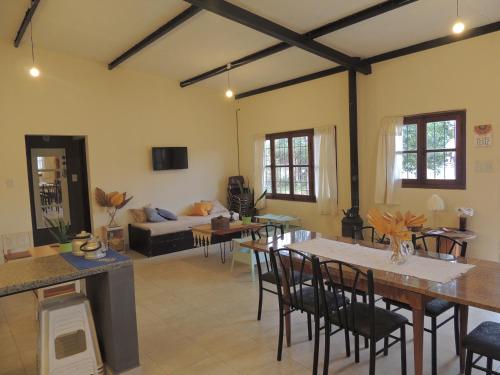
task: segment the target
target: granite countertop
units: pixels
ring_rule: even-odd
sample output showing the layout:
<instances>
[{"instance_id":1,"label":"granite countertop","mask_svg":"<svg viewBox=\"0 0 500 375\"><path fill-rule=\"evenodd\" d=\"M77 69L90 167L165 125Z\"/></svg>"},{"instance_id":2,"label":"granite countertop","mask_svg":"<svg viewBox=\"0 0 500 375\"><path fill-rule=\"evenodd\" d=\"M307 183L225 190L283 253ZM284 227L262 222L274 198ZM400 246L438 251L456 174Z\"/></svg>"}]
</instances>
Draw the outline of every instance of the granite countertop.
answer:
<instances>
[{"instance_id":1,"label":"granite countertop","mask_svg":"<svg viewBox=\"0 0 500 375\"><path fill-rule=\"evenodd\" d=\"M110 263L105 263L101 266L88 269L80 270L73 266L60 255L49 256L36 258L28 258L16 261L13 261L0 265L0 297L21 292L83 278L97 274L106 272L133 264L131 259Z\"/></svg>"}]
</instances>

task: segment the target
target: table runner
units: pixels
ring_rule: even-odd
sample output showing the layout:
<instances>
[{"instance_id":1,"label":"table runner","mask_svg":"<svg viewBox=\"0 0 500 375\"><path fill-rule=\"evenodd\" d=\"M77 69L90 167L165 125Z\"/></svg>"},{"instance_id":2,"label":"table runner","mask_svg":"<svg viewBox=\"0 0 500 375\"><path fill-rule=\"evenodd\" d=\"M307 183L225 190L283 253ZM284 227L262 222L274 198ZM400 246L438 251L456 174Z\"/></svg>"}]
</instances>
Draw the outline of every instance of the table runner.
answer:
<instances>
[{"instance_id":1,"label":"table runner","mask_svg":"<svg viewBox=\"0 0 500 375\"><path fill-rule=\"evenodd\" d=\"M408 256L406 262L401 265L392 264L390 260L391 252L389 251L375 249L355 244L351 244L320 238L291 244L286 247L296 250L307 252L315 255L381 271L387 271L403 275L410 276L441 283L445 283L457 278L474 267L474 265L464 264L442 260L429 258L418 256Z\"/></svg>"},{"instance_id":2,"label":"table runner","mask_svg":"<svg viewBox=\"0 0 500 375\"><path fill-rule=\"evenodd\" d=\"M112 263L124 261L129 259L127 256L120 254L114 250L108 249L105 257L98 259L86 259L81 256L76 256L70 252L66 253L59 254L69 263L79 270L82 270L99 267Z\"/></svg>"}]
</instances>

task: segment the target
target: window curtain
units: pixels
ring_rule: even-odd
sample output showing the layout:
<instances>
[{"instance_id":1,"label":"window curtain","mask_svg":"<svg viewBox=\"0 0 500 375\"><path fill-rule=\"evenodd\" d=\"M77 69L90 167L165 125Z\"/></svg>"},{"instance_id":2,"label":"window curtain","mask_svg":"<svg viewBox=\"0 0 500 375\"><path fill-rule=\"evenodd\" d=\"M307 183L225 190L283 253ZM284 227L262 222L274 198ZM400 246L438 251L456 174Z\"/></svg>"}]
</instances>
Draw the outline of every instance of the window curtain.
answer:
<instances>
[{"instance_id":1,"label":"window curtain","mask_svg":"<svg viewBox=\"0 0 500 375\"><path fill-rule=\"evenodd\" d=\"M338 206L337 197L337 168L336 155L335 134L336 130L333 126L314 128L314 144L315 192L317 203L319 213L323 215L335 214Z\"/></svg>"},{"instance_id":2,"label":"window curtain","mask_svg":"<svg viewBox=\"0 0 500 375\"><path fill-rule=\"evenodd\" d=\"M402 164L402 132L404 121L404 117L387 117L382 120L380 133L379 134L377 159L376 170L375 203L380 204L394 205L399 204L399 194L401 187L401 180L400 176Z\"/></svg>"},{"instance_id":3,"label":"window curtain","mask_svg":"<svg viewBox=\"0 0 500 375\"><path fill-rule=\"evenodd\" d=\"M265 148L265 135L256 135L254 141L254 195L256 200L265 190L265 180L264 176L265 170L265 154L264 156ZM256 207L258 209L263 209L266 205L266 201L265 197L259 201Z\"/></svg>"}]
</instances>

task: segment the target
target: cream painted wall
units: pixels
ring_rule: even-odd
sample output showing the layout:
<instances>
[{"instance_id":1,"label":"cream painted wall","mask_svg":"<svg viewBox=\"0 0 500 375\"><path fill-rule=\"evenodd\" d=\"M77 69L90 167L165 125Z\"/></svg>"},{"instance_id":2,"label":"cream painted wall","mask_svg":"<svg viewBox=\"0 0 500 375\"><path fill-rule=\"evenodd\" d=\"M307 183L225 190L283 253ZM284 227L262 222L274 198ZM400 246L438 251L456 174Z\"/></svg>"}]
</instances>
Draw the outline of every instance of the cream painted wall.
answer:
<instances>
[{"instance_id":1,"label":"cream painted wall","mask_svg":"<svg viewBox=\"0 0 500 375\"><path fill-rule=\"evenodd\" d=\"M480 124L493 124L495 133L499 131L500 115L498 100L500 89L500 75L497 70L500 59L500 33L495 33L373 65L373 75L358 75L359 153L360 163L361 214L365 215L367 210L374 205L375 164L378 132L381 119L386 116L414 114L456 109L467 109L467 190L446 190L404 189L402 204L397 207L381 207L390 210L410 210L427 214L426 203L432 192L444 197L447 209L436 217L436 225L457 225L454 209L459 206L473 207L477 213L469 222L470 228L477 232L478 238L470 242L469 254L486 259L500 260L500 222L498 218L500 185L500 172L499 167L500 146L496 140L492 148L478 149L473 147L473 126ZM338 128L338 151L340 208L350 207L347 73L333 76L240 100L237 104L240 109L240 133L241 171L244 176L253 176L252 139L254 134L293 130L335 123ZM314 204L268 200L267 212L293 214L302 218L305 228L331 233L339 233L341 214L334 217L318 215ZM492 162L493 173L479 173L475 171L477 162Z\"/></svg>"},{"instance_id":2,"label":"cream painted wall","mask_svg":"<svg viewBox=\"0 0 500 375\"><path fill-rule=\"evenodd\" d=\"M401 209L430 214L426 209L426 201L435 192L445 200L446 209L436 217L438 225L459 225L454 210L460 206L475 208L475 216L469 220L470 228L477 232L478 238L470 242L469 255L500 261L500 224L499 215L500 173L499 166L500 148L500 113L499 109L500 75L498 68L500 57L500 34L499 32L373 65L371 76L360 76L358 85L360 133L359 139L361 187L361 205L363 214L374 204L375 163L378 131L381 120L384 116L416 114L457 109L467 109L467 190L445 190L403 189ZM494 129L494 143L492 148L474 148L473 143L473 125L492 124ZM480 173L476 171L476 164L490 161L494 167L492 173Z\"/></svg>"},{"instance_id":3,"label":"cream painted wall","mask_svg":"<svg viewBox=\"0 0 500 375\"><path fill-rule=\"evenodd\" d=\"M91 190L98 186L108 191L115 190L125 191L134 196L128 207L138 207L150 203L180 212L195 200L218 198L224 201L227 177L236 173L236 153L234 111L219 92L198 88L180 89L177 83L160 77L127 70L125 65L111 72L101 64L44 51L38 51L38 61L43 75L37 80L30 78L27 73L30 66L30 51L26 48L16 49L9 43L0 41L0 53L2 64L0 72L0 208L0 234L31 230L31 225L24 136L28 134L59 135L86 135L87 139ZM189 170L153 172L151 165L151 146L188 146ZM92 201L92 216L95 229L106 222L107 214ZM124 210L117 220L124 225L130 219ZM13 181L13 187L8 187L8 180Z\"/></svg>"},{"instance_id":4,"label":"cream painted wall","mask_svg":"<svg viewBox=\"0 0 500 375\"><path fill-rule=\"evenodd\" d=\"M262 134L311 128L328 125L337 125L338 155L339 202L339 208L350 207L348 112L347 74L341 74L322 79L237 101L237 107L239 108L241 173L247 178L253 179L253 139L256 134ZM340 220L343 214L319 215L316 203L294 202L278 200L267 200L267 206L265 212L294 215L300 218L303 227L326 233L338 234L340 229Z\"/></svg>"}]
</instances>

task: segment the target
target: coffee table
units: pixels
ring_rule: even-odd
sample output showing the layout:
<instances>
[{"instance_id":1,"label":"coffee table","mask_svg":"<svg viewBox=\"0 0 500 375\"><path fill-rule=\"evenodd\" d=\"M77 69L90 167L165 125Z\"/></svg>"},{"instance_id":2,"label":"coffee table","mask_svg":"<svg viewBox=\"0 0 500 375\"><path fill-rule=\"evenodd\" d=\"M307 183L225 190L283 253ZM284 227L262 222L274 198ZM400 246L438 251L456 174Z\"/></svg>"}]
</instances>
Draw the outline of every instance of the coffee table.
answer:
<instances>
[{"instance_id":1,"label":"coffee table","mask_svg":"<svg viewBox=\"0 0 500 375\"><path fill-rule=\"evenodd\" d=\"M264 225L259 223L244 224L240 221L237 221L230 223L230 227L226 229L212 229L211 224L207 224L191 227L194 239L194 247L203 247L204 251L204 256L208 258L208 247L213 243L219 243L221 263L225 263L226 259L226 243L229 242L229 249L231 253L233 249L232 239L239 233L240 237L250 236L252 231L260 228Z\"/></svg>"},{"instance_id":2,"label":"coffee table","mask_svg":"<svg viewBox=\"0 0 500 375\"><path fill-rule=\"evenodd\" d=\"M284 215L278 215L270 213L266 213L268 214L259 215L255 216L256 219L260 221L261 220L268 224L283 224L286 230L290 227L290 223L295 222L299 225L300 225L300 218L292 216Z\"/></svg>"}]
</instances>

